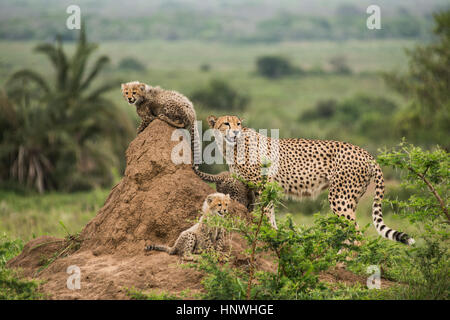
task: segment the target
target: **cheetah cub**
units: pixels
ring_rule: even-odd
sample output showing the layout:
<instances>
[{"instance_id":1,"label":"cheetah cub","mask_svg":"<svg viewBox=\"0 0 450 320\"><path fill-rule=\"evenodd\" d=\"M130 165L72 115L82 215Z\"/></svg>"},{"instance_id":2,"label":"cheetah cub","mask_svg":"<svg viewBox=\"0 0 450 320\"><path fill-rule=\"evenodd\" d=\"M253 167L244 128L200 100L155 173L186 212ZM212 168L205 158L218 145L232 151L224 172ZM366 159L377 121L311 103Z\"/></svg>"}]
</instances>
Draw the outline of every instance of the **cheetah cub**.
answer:
<instances>
[{"instance_id":1,"label":"cheetah cub","mask_svg":"<svg viewBox=\"0 0 450 320\"><path fill-rule=\"evenodd\" d=\"M252 210L255 199L255 192L242 182L232 176L230 172L226 171L222 172L218 174L211 174L205 173L199 170L197 165L192 168L196 174L204 181L214 183L216 184L216 190L222 193L229 194L232 199L240 203L245 206L248 210Z\"/></svg>"},{"instance_id":2,"label":"cheetah cub","mask_svg":"<svg viewBox=\"0 0 450 320\"><path fill-rule=\"evenodd\" d=\"M135 104L137 113L142 120L138 130L138 134L146 128L150 122L157 118L166 122L174 127L190 129L195 125L196 115L192 102L185 96L175 91L166 90L159 87L153 87L137 81L121 84L122 94L129 104Z\"/></svg>"},{"instance_id":3,"label":"cheetah cub","mask_svg":"<svg viewBox=\"0 0 450 320\"><path fill-rule=\"evenodd\" d=\"M210 227L204 221L209 217L215 215L222 217L228 213L228 208L230 201L230 195L221 193L214 193L209 195L208 195L203 204L202 211L202 215L198 223L181 233L173 246L171 247L163 245L149 245L144 249L147 251L153 250L164 251L171 255L178 255L183 258L187 258L192 254L196 254L202 251L208 251L214 249L218 251L223 251L225 243L225 230L221 228Z\"/></svg>"}]
</instances>

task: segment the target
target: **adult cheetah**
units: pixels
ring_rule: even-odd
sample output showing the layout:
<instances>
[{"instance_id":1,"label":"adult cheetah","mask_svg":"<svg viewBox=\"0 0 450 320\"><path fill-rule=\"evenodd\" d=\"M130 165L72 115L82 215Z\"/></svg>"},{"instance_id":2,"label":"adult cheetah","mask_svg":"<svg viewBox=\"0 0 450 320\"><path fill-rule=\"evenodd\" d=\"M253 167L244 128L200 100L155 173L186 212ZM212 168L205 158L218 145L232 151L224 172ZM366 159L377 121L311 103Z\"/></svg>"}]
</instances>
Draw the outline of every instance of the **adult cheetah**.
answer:
<instances>
[{"instance_id":1,"label":"adult cheetah","mask_svg":"<svg viewBox=\"0 0 450 320\"><path fill-rule=\"evenodd\" d=\"M381 202L383 198L385 189L383 175L380 167L369 153L360 147L344 142L324 140L292 139L274 139L261 134L252 129L243 127L240 119L235 116L208 116L209 126L216 130L214 134L218 148L226 160L231 172L249 181L258 182L261 178L261 163L267 159L272 163L268 173L269 179L279 183L287 195L294 198L313 197L328 188L329 192L328 197L330 206L334 213L356 222L355 212L359 200L364 193L373 178L376 184L374 200L372 208L373 222L378 233L383 237L411 245L416 241L405 233L391 229L384 224L381 209ZM275 217L268 215L272 225L276 228Z\"/></svg>"}]
</instances>

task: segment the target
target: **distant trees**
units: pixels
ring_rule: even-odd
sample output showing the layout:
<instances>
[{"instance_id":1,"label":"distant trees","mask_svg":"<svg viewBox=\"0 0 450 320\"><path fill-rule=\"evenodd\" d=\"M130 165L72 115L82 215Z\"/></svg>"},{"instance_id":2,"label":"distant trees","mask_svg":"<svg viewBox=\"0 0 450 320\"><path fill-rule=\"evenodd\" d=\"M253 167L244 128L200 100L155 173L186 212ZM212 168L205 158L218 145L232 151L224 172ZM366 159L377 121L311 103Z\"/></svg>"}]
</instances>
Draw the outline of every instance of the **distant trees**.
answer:
<instances>
[{"instance_id":1,"label":"distant trees","mask_svg":"<svg viewBox=\"0 0 450 320\"><path fill-rule=\"evenodd\" d=\"M226 82L218 79L214 79L205 87L197 90L192 93L191 96L192 101L197 104L197 103L209 109L222 110L243 110L247 106L250 101L250 97L239 92L231 86Z\"/></svg>"},{"instance_id":2,"label":"distant trees","mask_svg":"<svg viewBox=\"0 0 450 320\"><path fill-rule=\"evenodd\" d=\"M300 117L300 121L305 122L318 121L318 123L326 121L328 128L336 127L341 129L338 131L349 130L360 137L365 137L377 142L387 139L395 139L399 138L394 131L393 120L394 116L398 110L397 105L392 101L385 98L359 94L339 102L333 99L323 100L319 101L313 109L305 111Z\"/></svg>"},{"instance_id":3,"label":"distant trees","mask_svg":"<svg viewBox=\"0 0 450 320\"><path fill-rule=\"evenodd\" d=\"M106 56L101 56L88 67L88 62L97 46L87 42L84 28L82 28L74 55L70 58L66 55L60 38L53 44L41 44L36 47L36 52L44 54L50 61L55 73L54 81L49 81L42 75L30 69L20 70L12 75L0 97L0 180L16 181L21 185L35 188L40 192L50 189L69 190L83 189L112 183L112 165L118 166L126 145L134 129L130 118L105 97L105 93L113 89L118 89L120 82L116 80L107 80L97 81L98 85L92 89L94 83L110 59Z\"/></svg>"},{"instance_id":4,"label":"distant trees","mask_svg":"<svg viewBox=\"0 0 450 320\"><path fill-rule=\"evenodd\" d=\"M340 55L332 57L329 61L330 68L326 71L319 66L314 67L310 69L304 69L301 67L293 65L290 60L282 56L272 55L261 56L256 59L256 73L261 76L271 79L278 79L283 77L301 75L305 76L310 75L336 74L343 75L351 74L352 70L348 63L346 56Z\"/></svg>"},{"instance_id":5,"label":"distant trees","mask_svg":"<svg viewBox=\"0 0 450 320\"><path fill-rule=\"evenodd\" d=\"M450 119L450 9L434 15L435 22L434 33L437 41L425 46L418 46L414 49L406 51L410 58L408 72L402 76L396 73L385 74L386 82L409 99L409 106L402 111L397 118L397 126L401 134L410 140L419 143L437 143L447 150L450 149L449 129Z\"/></svg>"}]
</instances>

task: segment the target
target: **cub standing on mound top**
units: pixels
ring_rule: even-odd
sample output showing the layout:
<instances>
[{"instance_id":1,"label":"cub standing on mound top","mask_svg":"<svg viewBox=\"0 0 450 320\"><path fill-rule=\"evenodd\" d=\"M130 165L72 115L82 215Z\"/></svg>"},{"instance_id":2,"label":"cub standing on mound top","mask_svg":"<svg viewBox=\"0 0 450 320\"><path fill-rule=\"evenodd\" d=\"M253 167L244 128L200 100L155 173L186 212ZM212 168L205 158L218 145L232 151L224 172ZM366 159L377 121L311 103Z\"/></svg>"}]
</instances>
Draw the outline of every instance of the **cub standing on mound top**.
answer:
<instances>
[{"instance_id":1,"label":"cub standing on mound top","mask_svg":"<svg viewBox=\"0 0 450 320\"><path fill-rule=\"evenodd\" d=\"M162 120L177 128L190 128L196 120L196 115L192 103L183 95L175 91L164 90L158 86L154 87L136 81L121 84L122 93L129 104L135 104L138 115L143 119L138 129L138 133L142 132L148 125L152 121L157 118Z\"/></svg>"},{"instance_id":2,"label":"cub standing on mound top","mask_svg":"<svg viewBox=\"0 0 450 320\"><path fill-rule=\"evenodd\" d=\"M230 201L230 196L222 193L214 193L209 195L208 195L203 204L202 211L202 215L198 223L186 230L182 232L172 247L161 245L150 245L145 248L146 251L155 250L160 251L164 251L171 255L178 255L185 258L194 253L199 253L204 250L207 251L213 249L219 251L223 251L225 243L225 230L222 228L209 227L204 221L210 216L215 215L222 217L228 213L228 208Z\"/></svg>"},{"instance_id":3,"label":"cub standing on mound top","mask_svg":"<svg viewBox=\"0 0 450 320\"><path fill-rule=\"evenodd\" d=\"M210 115L207 120L211 128L215 129L216 141L224 141L229 148L224 148L224 144L218 143L218 147L229 166L230 172L238 175L248 181L259 182L261 175L262 156L269 155L271 163L276 163L276 170L271 171L272 165L269 169L269 179L278 182L284 190L285 194L295 199L307 196L315 196L325 189L329 190L328 198L330 206L334 213L353 221L356 220L355 212L359 200L366 190L371 180L375 181L375 195L372 210L373 223L378 233L383 237L411 245L415 243L414 239L404 233L391 229L384 224L380 205L384 195L384 181L382 172L380 167L369 153L361 148L345 142L321 140L293 139L272 139L248 128L243 127L240 119L235 116L223 116L218 118ZM269 218L275 229L276 227L273 209ZM256 157L250 151L257 152L261 150L263 154ZM253 163L246 159L258 159ZM227 150L232 150L231 154L226 154ZM248 161L238 161L244 159Z\"/></svg>"}]
</instances>

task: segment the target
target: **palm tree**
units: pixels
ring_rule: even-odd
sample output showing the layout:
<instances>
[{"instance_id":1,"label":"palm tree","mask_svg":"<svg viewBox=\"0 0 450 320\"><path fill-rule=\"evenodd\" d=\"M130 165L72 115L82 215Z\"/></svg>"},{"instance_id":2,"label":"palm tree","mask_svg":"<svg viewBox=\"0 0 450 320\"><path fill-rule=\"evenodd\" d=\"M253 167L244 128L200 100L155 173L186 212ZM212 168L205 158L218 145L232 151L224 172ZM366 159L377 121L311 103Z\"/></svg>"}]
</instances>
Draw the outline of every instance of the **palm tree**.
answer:
<instances>
[{"instance_id":1,"label":"palm tree","mask_svg":"<svg viewBox=\"0 0 450 320\"><path fill-rule=\"evenodd\" d=\"M8 124L9 129L3 128L0 134L0 143L5 147L0 154L3 163L9 163L10 176L21 183L26 180L27 184L35 183L40 192L47 188L70 189L110 183L111 177L110 170L112 165L117 165L133 131L131 119L103 95L107 92L119 88L120 80L101 81L95 88L90 89L109 61L107 56L99 56L89 69L88 62L97 45L86 41L85 26L82 26L75 54L70 59L64 52L61 38L57 37L55 44L42 44L35 47L37 52L45 54L55 71L55 78L51 82L37 72L27 69L15 72L8 81L8 97L0 98L0 112L7 114L16 119ZM11 97L15 98L11 104Z\"/></svg>"}]
</instances>

